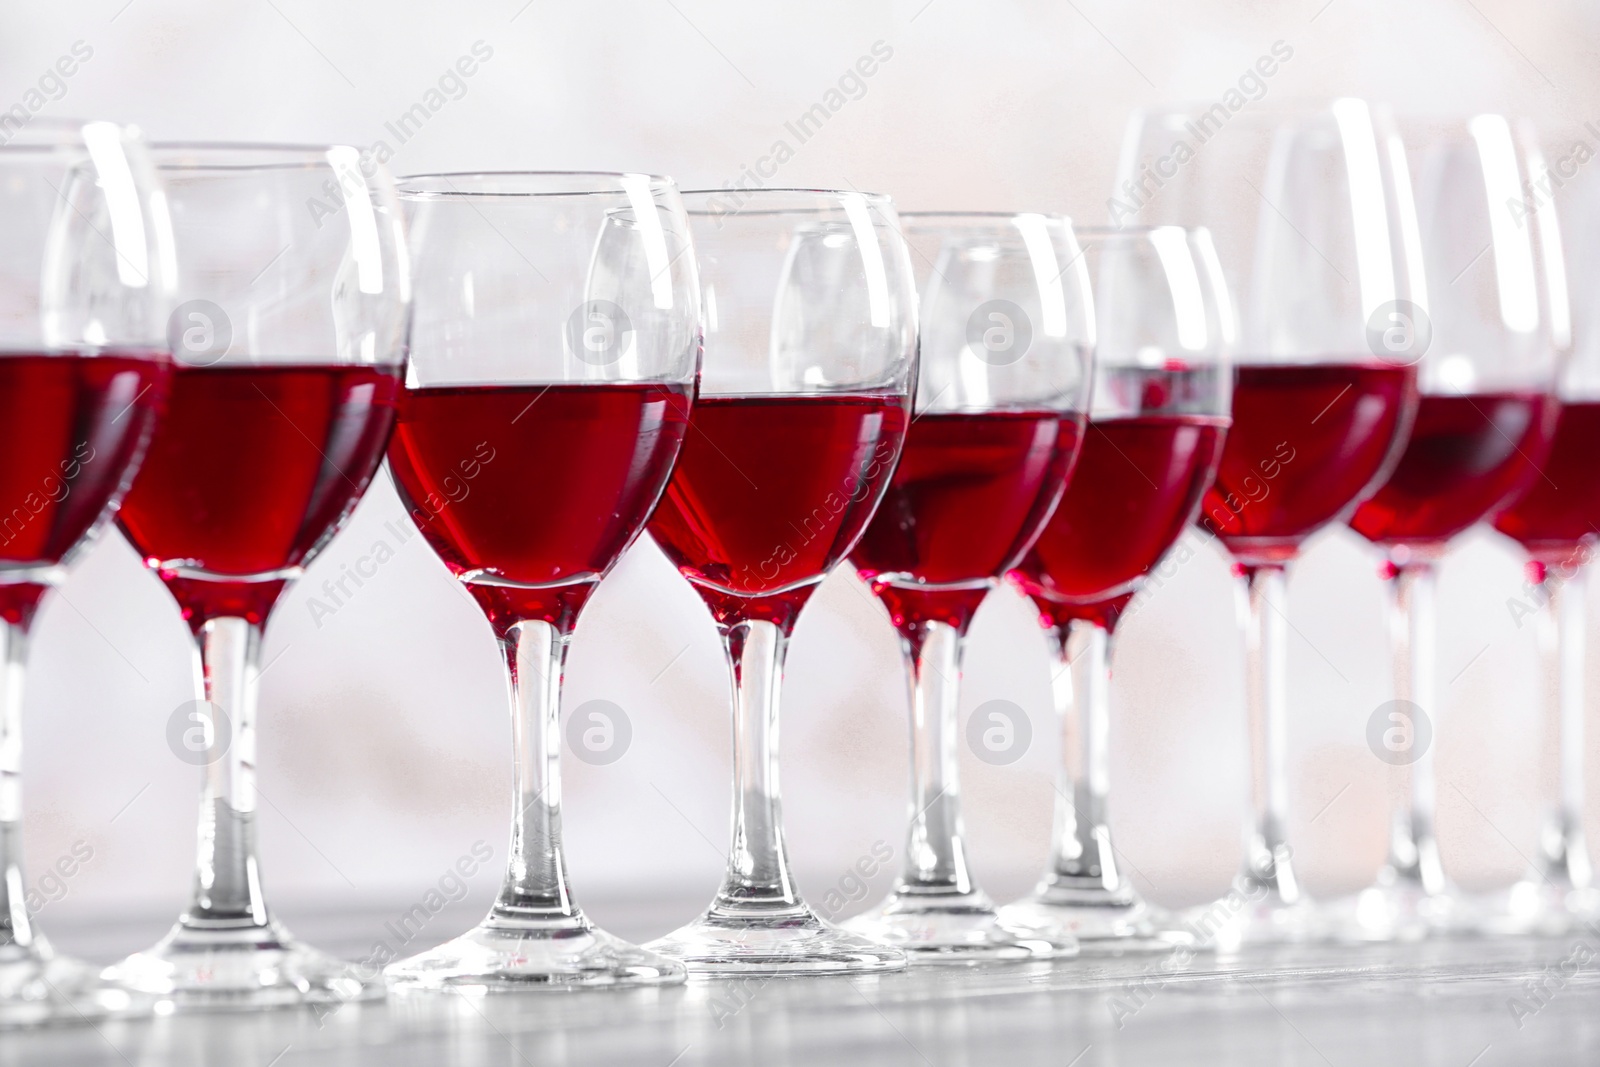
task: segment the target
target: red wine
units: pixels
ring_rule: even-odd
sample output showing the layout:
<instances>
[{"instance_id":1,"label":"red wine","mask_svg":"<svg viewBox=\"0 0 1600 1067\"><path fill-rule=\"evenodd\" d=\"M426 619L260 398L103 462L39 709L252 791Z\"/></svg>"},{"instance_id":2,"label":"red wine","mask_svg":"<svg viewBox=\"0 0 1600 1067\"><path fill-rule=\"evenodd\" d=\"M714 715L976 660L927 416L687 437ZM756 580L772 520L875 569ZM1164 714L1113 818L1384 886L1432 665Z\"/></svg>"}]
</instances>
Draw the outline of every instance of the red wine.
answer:
<instances>
[{"instance_id":1,"label":"red wine","mask_svg":"<svg viewBox=\"0 0 1600 1067\"><path fill-rule=\"evenodd\" d=\"M906 399L888 394L815 394L701 397L693 408L683 452L649 529L656 542L707 603L719 622L759 618L789 625L819 581L855 546L888 484L906 435Z\"/></svg>"},{"instance_id":2,"label":"red wine","mask_svg":"<svg viewBox=\"0 0 1600 1067\"><path fill-rule=\"evenodd\" d=\"M166 413L117 518L124 534L177 598L185 618L196 631L209 617L238 616L262 624L285 585L339 528L371 481L393 424L400 375L396 367L284 364L176 366Z\"/></svg>"},{"instance_id":3,"label":"red wine","mask_svg":"<svg viewBox=\"0 0 1600 1067\"><path fill-rule=\"evenodd\" d=\"M1561 404L1550 447L1537 476L1494 517L1494 528L1522 544L1536 562L1549 566L1577 563L1585 546L1600 538L1600 452L1600 400Z\"/></svg>"},{"instance_id":4,"label":"red wine","mask_svg":"<svg viewBox=\"0 0 1600 1067\"><path fill-rule=\"evenodd\" d=\"M1353 513L1348 524L1369 540L1382 544L1421 548L1438 547L1488 514L1493 508L1537 476L1537 463L1544 456L1554 425L1555 402L1546 395L1534 394L1427 395L1420 399L1414 423L1401 459L1382 487Z\"/></svg>"},{"instance_id":5,"label":"red wine","mask_svg":"<svg viewBox=\"0 0 1600 1067\"><path fill-rule=\"evenodd\" d=\"M1197 514L1203 494L1214 478L1228 425L1226 418L1191 415L1148 415L1092 421L1078 462L1061 503L1031 551L1012 573L1013 579L1039 606L1042 624L1059 627L1076 618L1091 619L1111 628L1141 579L1166 553Z\"/></svg>"},{"instance_id":6,"label":"red wine","mask_svg":"<svg viewBox=\"0 0 1600 1067\"><path fill-rule=\"evenodd\" d=\"M399 421L388 451L390 468L402 499L428 543L477 600L498 632L521 620L537 619L569 628L587 596L643 528L662 493L684 437L690 405L688 386L646 383L607 383L408 389L401 395Z\"/></svg>"},{"instance_id":7,"label":"red wine","mask_svg":"<svg viewBox=\"0 0 1600 1067\"><path fill-rule=\"evenodd\" d=\"M897 627L917 629L919 623L933 618L964 629L991 585L1023 556L1056 506L1078 453L1084 418L1055 411L1000 411L983 413L933 413L918 415L910 424L903 453L881 504L852 555L853 564L889 609Z\"/></svg>"},{"instance_id":8,"label":"red wine","mask_svg":"<svg viewBox=\"0 0 1600 1067\"><path fill-rule=\"evenodd\" d=\"M67 562L74 548L84 541L126 491L166 399L172 364L163 353L152 351L120 351L97 354L0 353L0 573L20 577ZM46 585L24 580L0 584L0 618L15 624L27 623Z\"/></svg>"},{"instance_id":9,"label":"red wine","mask_svg":"<svg viewBox=\"0 0 1600 1067\"><path fill-rule=\"evenodd\" d=\"M1293 557L1306 537L1348 513L1378 486L1399 454L1416 406L1416 370L1371 362L1319 364L1248 364L1237 367L1230 425L1215 481L1203 498L1201 521L1241 563L1282 562Z\"/></svg>"}]
</instances>

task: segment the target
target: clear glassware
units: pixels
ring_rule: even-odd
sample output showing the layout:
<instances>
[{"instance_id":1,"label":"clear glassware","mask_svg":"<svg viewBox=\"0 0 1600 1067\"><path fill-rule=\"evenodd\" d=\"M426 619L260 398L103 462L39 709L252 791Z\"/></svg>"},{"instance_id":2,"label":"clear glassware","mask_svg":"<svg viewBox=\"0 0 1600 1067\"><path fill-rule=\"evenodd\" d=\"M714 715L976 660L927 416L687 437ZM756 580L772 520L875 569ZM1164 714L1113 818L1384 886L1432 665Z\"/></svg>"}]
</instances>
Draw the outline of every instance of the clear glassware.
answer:
<instances>
[{"instance_id":1,"label":"clear glassware","mask_svg":"<svg viewBox=\"0 0 1600 1067\"><path fill-rule=\"evenodd\" d=\"M704 290L706 345L701 384L683 454L649 529L655 541L705 601L722 635L732 679L734 760L732 841L725 881L702 917L646 946L683 960L696 975L800 975L897 970L907 963L899 949L828 924L803 901L794 883L784 842L777 765L780 687L786 645L800 611L823 579L854 547L883 496L904 442L917 365L916 294L908 250L890 199L867 193L804 190L717 191L685 194Z\"/></svg>"},{"instance_id":2,"label":"clear glassware","mask_svg":"<svg viewBox=\"0 0 1600 1067\"><path fill-rule=\"evenodd\" d=\"M1406 331L1426 310L1416 219L1403 145L1384 113L1348 97L1321 107L1283 111L1261 108L1219 118L1215 109L1164 108L1136 113L1130 123L1111 211L1115 222L1209 227L1240 318L1230 427L1215 482L1204 498L1201 520L1234 559L1246 656L1253 818L1247 834L1245 859L1232 893L1189 917L1198 937L1226 951L1244 944L1306 940L1325 931L1294 870L1287 834L1288 782L1284 763L1288 722L1286 571L1306 538L1347 515L1380 485L1400 453L1416 408L1416 371Z\"/></svg>"},{"instance_id":3,"label":"clear glassware","mask_svg":"<svg viewBox=\"0 0 1600 1067\"><path fill-rule=\"evenodd\" d=\"M1543 169L1532 130L1498 115L1481 114L1459 123L1407 123L1404 132L1415 180L1424 273L1430 282L1426 343L1411 346L1419 371L1419 406L1407 447L1386 483L1349 518L1349 525L1383 552L1394 659L1395 698L1373 711L1366 736L1375 755L1387 764L1394 801L1388 859L1370 887L1330 908L1337 936L1360 940L1405 940L1472 930L1477 923L1471 907L1446 879L1434 830L1435 757L1442 709L1436 688L1435 571L1451 540L1535 480L1550 445L1559 408L1554 393L1570 334L1560 239L1552 205L1532 215L1520 213L1522 191Z\"/></svg>"},{"instance_id":4,"label":"clear glassware","mask_svg":"<svg viewBox=\"0 0 1600 1067\"><path fill-rule=\"evenodd\" d=\"M1600 443L1600 323L1593 300L1577 299L1570 302L1572 348L1557 388L1560 406L1551 447L1536 478L1494 517L1495 529L1518 542L1529 558L1524 594L1513 602L1518 621L1536 613L1543 671L1540 692L1544 822L1530 871L1504 893L1482 902L1481 927L1493 933L1531 933L1560 936L1600 921L1600 889L1595 886L1584 824L1586 704L1584 677L1587 569L1600 536L1600 466L1593 461ZM1600 185L1587 170L1567 178L1573 144L1550 142L1546 159L1533 163L1535 192L1516 208L1521 219L1533 218L1548 247L1555 247L1555 233L1561 234L1569 294L1590 294L1600 282Z\"/></svg>"},{"instance_id":5,"label":"clear glassware","mask_svg":"<svg viewBox=\"0 0 1600 1067\"><path fill-rule=\"evenodd\" d=\"M0 143L0 517L0 911L0 1027L92 1018L132 1006L130 996L98 982L98 968L55 953L29 913L31 891L22 867L22 701L30 625L42 598L64 579L73 560L107 522L131 481L163 406L171 372L164 338L171 297L171 233L158 180L136 131L107 122L79 122L36 118Z\"/></svg>"},{"instance_id":6,"label":"clear glassware","mask_svg":"<svg viewBox=\"0 0 1600 1067\"><path fill-rule=\"evenodd\" d=\"M386 968L392 986L470 992L648 985L684 981L683 965L597 929L572 898L562 846L559 759L561 681L571 635L584 603L643 528L659 499L684 440L701 348L699 282L682 200L672 180L639 174L575 173L424 174L402 180L417 284L411 367L389 460L399 494L430 545L483 611L505 657L512 727L514 783L510 860L501 890L488 916L465 935Z\"/></svg>"},{"instance_id":7,"label":"clear glassware","mask_svg":"<svg viewBox=\"0 0 1600 1067\"><path fill-rule=\"evenodd\" d=\"M409 322L409 286L399 206L391 180L381 166L347 146L184 144L153 148L173 222L178 303L167 326L175 364L167 411L117 519L125 536L173 596L194 637L195 700L174 710L174 755L202 770L197 866L192 900L165 939L105 970L107 980L157 998L166 1009L255 1007L338 1002L382 996L382 981L294 939L267 907L257 852L256 710L262 634L273 607L351 513L381 463L403 375Z\"/></svg>"},{"instance_id":8,"label":"clear glassware","mask_svg":"<svg viewBox=\"0 0 1600 1067\"><path fill-rule=\"evenodd\" d=\"M913 962L970 962L1075 956L1078 943L1070 933L1051 934L1001 922L991 898L977 886L967 864L961 815L959 689L967 630L981 602L1034 542L1060 499L1080 449L1091 382L1094 318L1082 256L1068 219L1040 214L911 213L900 216L920 281L920 366L915 408L904 451L883 502L851 556L858 573L884 605L900 639L909 684L911 749L909 827L902 871L885 901L845 923L846 928L895 945ZM1011 722L996 739L1018 739Z\"/></svg>"},{"instance_id":9,"label":"clear glassware","mask_svg":"<svg viewBox=\"0 0 1600 1067\"><path fill-rule=\"evenodd\" d=\"M1010 578L1034 603L1054 654L1052 682L1063 741L1050 864L1033 894L1000 910L1002 920L1015 926L1078 939L1085 954L1169 950L1196 944L1196 936L1178 917L1143 899L1121 866L1111 836L1108 811L1113 634L1149 574L1197 517L1204 492L1213 482L1226 435L1233 379L1229 358L1235 319L1210 234L1203 228L1129 226L1123 229L1077 229L1094 292L1097 330L1094 396L1085 446L1061 504Z\"/></svg>"}]
</instances>

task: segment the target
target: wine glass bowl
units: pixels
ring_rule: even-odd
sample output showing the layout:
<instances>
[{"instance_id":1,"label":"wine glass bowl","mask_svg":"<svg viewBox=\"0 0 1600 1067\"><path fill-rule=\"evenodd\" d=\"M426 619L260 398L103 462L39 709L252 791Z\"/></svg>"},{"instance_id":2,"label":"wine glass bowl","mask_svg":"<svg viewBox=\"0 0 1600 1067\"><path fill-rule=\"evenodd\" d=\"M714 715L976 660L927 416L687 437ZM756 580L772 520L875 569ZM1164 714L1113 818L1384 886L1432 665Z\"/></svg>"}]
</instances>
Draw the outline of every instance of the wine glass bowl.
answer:
<instances>
[{"instance_id":1,"label":"wine glass bowl","mask_svg":"<svg viewBox=\"0 0 1600 1067\"><path fill-rule=\"evenodd\" d=\"M587 599L649 520L684 442L699 363L701 336L698 276L680 194L669 179L637 174L507 172L413 176L402 181L416 276L416 314L410 371L388 460L400 498L430 546L483 611L507 664L515 777L510 861L501 891L486 919L462 936L386 968L395 988L481 992L650 985L684 981L683 965L596 928L572 898L561 840L561 795L556 741L562 671L572 630Z\"/></svg>"},{"instance_id":2,"label":"wine glass bowl","mask_svg":"<svg viewBox=\"0 0 1600 1067\"><path fill-rule=\"evenodd\" d=\"M821 581L855 546L883 495L904 443L916 365L916 306L909 257L893 206L886 197L855 192L758 189L735 201L727 191L685 194L704 290L706 347L699 391L682 455L649 529L658 546L705 602L722 637L732 680L735 770L732 841L723 885L703 916L647 946L684 961L695 974L739 976L875 972L903 968L906 959L897 949L827 924L802 900L791 875L784 837L777 776L778 699L786 643L800 612Z\"/></svg>"},{"instance_id":3,"label":"wine glass bowl","mask_svg":"<svg viewBox=\"0 0 1600 1067\"><path fill-rule=\"evenodd\" d=\"M106 979L180 1009L335 1003L383 995L381 979L299 942L272 916L265 899L256 848L255 719L262 635L274 604L347 520L375 474L394 421L409 323L409 286L397 198L386 171L348 146L170 144L153 150L172 226L177 305L166 324L175 367L167 410L118 518L122 532L173 597L195 640L197 699L192 717L203 776L196 878L192 901L165 940L106 969Z\"/></svg>"}]
</instances>

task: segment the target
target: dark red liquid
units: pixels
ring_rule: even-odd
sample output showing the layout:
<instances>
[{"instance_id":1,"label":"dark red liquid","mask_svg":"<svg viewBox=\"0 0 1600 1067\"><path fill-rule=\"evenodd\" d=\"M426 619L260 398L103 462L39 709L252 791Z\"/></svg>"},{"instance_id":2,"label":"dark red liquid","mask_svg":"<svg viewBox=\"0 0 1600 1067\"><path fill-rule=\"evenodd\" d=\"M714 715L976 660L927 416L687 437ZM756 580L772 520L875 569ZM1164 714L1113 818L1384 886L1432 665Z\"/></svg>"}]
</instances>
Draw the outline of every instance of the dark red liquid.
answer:
<instances>
[{"instance_id":1,"label":"dark red liquid","mask_svg":"<svg viewBox=\"0 0 1600 1067\"><path fill-rule=\"evenodd\" d=\"M1342 517L1374 489L1397 457L1416 406L1415 370L1372 362L1341 364L1248 364L1237 367L1231 421L1215 481L1204 497L1201 520L1241 562L1281 562L1293 557L1306 537Z\"/></svg>"},{"instance_id":2,"label":"dark red liquid","mask_svg":"<svg viewBox=\"0 0 1600 1067\"><path fill-rule=\"evenodd\" d=\"M788 626L821 578L851 551L874 512L892 474L905 437L906 402L898 395L815 394L701 398L694 407L684 450L649 529L656 542L707 602L719 622L760 617Z\"/></svg>"},{"instance_id":3,"label":"dark red liquid","mask_svg":"<svg viewBox=\"0 0 1600 1067\"><path fill-rule=\"evenodd\" d=\"M1022 557L1057 504L1077 455L1084 419L1051 411L1000 411L985 413L934 413L918 415L910 424L903 453L884 498L851 557L858 571L885 603L897 627L904 629L933 618L963 630L991 585Z\"/></svg>"},{"instance_id":4,"label":"dark red liquid","mask_svg":"<svg viewBox=\"0 0 1600 1067\"><path fill-rule=\"evenodd\" d=\"M1420 398L1415 420L1401 459L1381 488L1355 511L1348 524L1370 541L1413 548L1438 547L1479 520L1536 475L1538 461L1543 458L1553 427L1554 401L1541 394L1484 394L1456 396L1428 395Z\"/></svg>"},{"instance_id":5,"label":"dark red liquid","mask_svg":"<svg viewBox=\"0 0 1600 1067\"><path fill-rule=\"evenodd\" d=\"M117 519L127 538L172 591L191 626L198 629L208 618L227 615L262 623L284 586L340 526L370 483L393 424L399 380L396 368L353 365L250 364L175 368L167 411Z\"/></svg>"},{"instance_id":6,"label":"dark red liquid","mask_svg":"<svg viewBox=\"0 0 1600 1067\"><path fill-rule=\"evenodd\" d=\"M687 386L641 383L479 386L408 390L402 395L398 425L389 449L390 468L403 502L434 551L468 587L499 632L519 621L536 619L569 627L596 584L641 531L661 495L684 438L690 404Z\"/></svg>"},{"instance_id":7,"label":"dark red liquid","mask_svg":"<svg viewBox=\"0 0 1600 1067\"><path fill-rule=\"evenodd\" d=\"M1197 514L1202 497L1214 477L1228 425L1226 418L1186 415L1150 415L1094 421L1089 426L1081 456L1063 499L1031 551L1011 574L1014 580L1038 605L1044 625L1061 626L1076 618L1092 619L1110 628L1143 576L1162 558Z\"/></svg>"},{"instance_id":8,"label":"dark red liquid","mask_svg":"<svg viewBox=\"0 0 1600 1067\"><path fill-rule=\"evenodd\" d=\"M1560 407L1550 447L1537 475L1494 519L1494 528L1521 543L1535 561L1548 566L1577 563L1585 547L1600 538L1600 423L1600 400L1565 404Z\"/></svg>"},{"instance_id":9,"label":"dark red liquid","mask_svg":"<svg viewBox=\"0 0 1600 1067\"><path fill-rule=\"evenodd\" d=\"M0 353L0 574L19 579L37 570L65 563L75 547L82 543L126 491L166 399L172 363L157 351L95 354ZM23 580L0 584L0 618L16 624L26 623L46 586L38 582Z\"/></svg>"}]
</instances>

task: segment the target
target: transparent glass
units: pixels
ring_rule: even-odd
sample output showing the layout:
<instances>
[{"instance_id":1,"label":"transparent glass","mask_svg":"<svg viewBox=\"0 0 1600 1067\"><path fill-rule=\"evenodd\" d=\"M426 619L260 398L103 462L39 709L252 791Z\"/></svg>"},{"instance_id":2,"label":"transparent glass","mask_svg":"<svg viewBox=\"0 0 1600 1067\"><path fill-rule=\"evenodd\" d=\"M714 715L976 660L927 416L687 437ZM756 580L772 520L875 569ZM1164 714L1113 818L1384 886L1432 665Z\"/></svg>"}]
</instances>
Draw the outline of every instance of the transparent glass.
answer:
<instances>
[{"instance_id":1,"label":"transparent glass","mask_svg":"<svg viewBox=\"0 0 1600 1067\"><path fill-rule=\"evenodd\" d=\"M487 173L412 176L402 181L415 274L416 307L409 374L389 459L398 494L428 543L483 611L506 662L513 751L514 785L509 863L500 892L486 919L462 936L386 968L395 988L486 992L681 983L684 966L597 929L572 897L562 845L559 711L563 668L573 628L586 601L647 522L682 446L699 363L701 341L698 277L682 201L671 180L639 174Z\"/></svg>"},{"instance_id":2,"label":"transparent glass","mask_svg":"<svg viewBox=\"0 0 1600 1067\"><path fill-rule=\"evenodd\" d=\"M709 607L724 642L732 680L734 773L732 839L724 882L703 916L647 946L684 961L693 973L708 975L785 975L888 971L906 966L900 950L825 922L802 900L791 874L784 841L778 771L779 699L786 645L800 611L829 571L850 553L882 498L904 442L917 362L916 298L908 251L890 199L869 193L800 190L725 191L685 193L704 292L706 347L700 390L683 454L650 527L652 536Z\"/></svg>"},{"instance_id":3,"label":"transparent glass","mask_svg":"<svg viewBox=\"0 0 1600 1067\"><path fill-rule=\"evenodd\" d=\"M1543 170L1531 129L1485 113L1455 124L1407 123L1403 128L1415 184L1424 271L1431 284L1427 343L1414 353L1419 373L1419 408L1406 450L1386 483L1352 515L1348 523L1384 554L1380 571L1390 588L1390 630L1395 661L1395 699L1378 710L1375 755L1385 762L1394 799L1388 859L1370 887L1333 907L1338 935L1361 940L1411 939L1470 930L1474 923L1470 907L1446 879L1434 830L1435 784L1434 759L1443 711L1438 699L1434 611L1436 571L1452 540L1540 477L1538 467L1548 453L1559 409L1554 393L1570 336L1562 255L1553 206L1530 215L1504 189L1521 190Z\"/></svg>"},{"instance_id":4,"label":"transparent glass","mask_svg":"<svg viewBox=\"0 0 1600 1067\"><path fill-rule=\"evenodd\" d=\"M134 475L164 402L171 372L163 332L171 296L171 234L158 181L136 130L108 123L39 119L6 128L0 146L0 822L0 1027L92 1018L136 1005L127 994L98 982L98 969L55 953L29 913L29 883L22 868L22 710L29 630L40 602L111 516Z\"/></svg>"},{"instance_id":5,"label":"transparent glass","mask_svg":"<svg viewBox=\"0 0 1600 1067\"><path fill-rule=\"evenodd\" d=\"M918 390L906 446L883 502L851 557L858 574L884 605L900 638L909 683L911 739L910 824L903 868L887 899L845 925L903 949L912 962L951 962L1060 957L1077 953L1076 939L1008 926L971 875L966 859L960 801L958 700L965 638L978 605L1035 540L1059 500L1081 445L1091 381L1094 322L1082 256L1068 219L1041 214L910 213L900 217L920 280L920 364Z\"/></svg>"},{"instance_id":6,"label":"transparent glass","mask_svg":"<svg viewBox=\"0 0 1600 1067\"><path fill-rule=\"evenodd\" d=\"M1425 321L1427 301L1405 148L1385 115L1357 99L1338 99L1324 106L1279 111L1264 107L1231 116L1222 108L1165 108L1137 112L1130 122L1111 210L1114 222L1206 226L1212 233L1228 289L1237 301L1239 326L1230 428L1214 484L1203 501L1202 522L1234 559L1245 644L1254 813L1234 894L1197 915L1216 947L1307 939L1322 932L1316 911L1295 874L1287 831L1288 785L1284 764L1288 723L1286 570L1309 536L1348 515L1379 487L1397 459L1416 410L1417 322Z\"/></svg>"},{"instance_id":7,"label":"transparent glass","mask_svg":"<svg viewBox=\"0 0 1600 1067\"><path fill-rule=\"evenodd\" d=\"M1086 954L1161 951L1196 944L1196 936L1179 918L1144 900L1117 859L1108 813L1114 633L1143 584L1194 520L1218 466L1229 419L1233 317L1211 236L1203 229L1128 227L1124 229L1077 229L1094 295L1098 330L1091 418L1081 456L1064 497L1035 544L1010 573L1012 582L1033 600L1053 653L1052 678L1062 742L1050 863L1033 894L1000 910L1003 922L1056 937L1075 936Z\"/></svg>"},{"instance_id":8,"label":"transparent glass","mask_svg":"<svg viewBox=\"0 0 1600 1067\"><path fill-rule=\"evenodd\" d=\"M1552 140L1533 163L1535 193L1514 206L1525 226L1552 227L1563 236L1561 247L1571 299L1571 350L1558 384L1559 407L1552 444L1536 477L1494 516L1495 529L1516 541L1528 557L1526 582L1517 607L1518 622L1534 615L1540 642L1543 679L1539 688L1541 805L1546 813L1530 870L1505 892L1482 902L1481 927L1495 933L1534 933L1559 936L1600 921L1600 888L1595 887L1584 822L1586 707L1584 675L1587 569L1600 534L1600 467L1593 460L1600 443L1600 323L1594 301L1580 298L1600 283L1600 187L1587 172L1575 172L1572 142Z\"/></svg>"},{"instance_id":9,"label":"transparent glass","mask_svg":"<svg viewBox=\"0 0 1600 1067\"><path fill-rule=\"evenodd\" d=\"M275 602L345 522L375 473L394 418L409 322L409 290L398 203L386 171L348 146L173 144L152 149L173 221L177 304L165 326L175 366L167 410L117 519L125 536L172 595L193 635L195 699L174 711L173 755L202 771L197 861L192 901L162 942L105 970L107 980L157 998L167 1010L333 1003L382 995L382 980L297 941L269 912L257 853L256 716L262 634Z\"/></svg>"}]
</instances>

